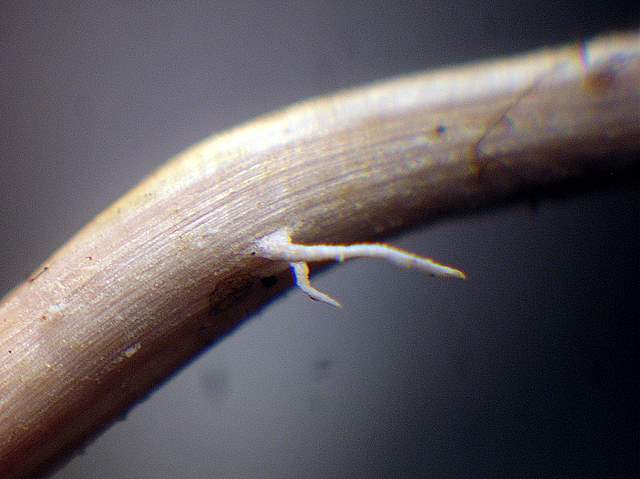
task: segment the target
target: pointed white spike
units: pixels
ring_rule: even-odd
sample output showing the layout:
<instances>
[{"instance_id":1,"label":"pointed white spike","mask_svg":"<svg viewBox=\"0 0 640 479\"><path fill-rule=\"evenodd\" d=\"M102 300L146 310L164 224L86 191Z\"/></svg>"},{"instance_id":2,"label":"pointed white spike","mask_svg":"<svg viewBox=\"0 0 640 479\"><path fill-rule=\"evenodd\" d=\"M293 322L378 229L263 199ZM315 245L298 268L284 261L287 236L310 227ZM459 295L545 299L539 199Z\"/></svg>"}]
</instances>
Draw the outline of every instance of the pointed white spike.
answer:
<instances>
[{"instance_id":1,"label":"pointed white spike","mask_svg":"<svg viewBox=\"0 0 640 479\"><path fill-rule=\"evenodd\" d=\"M328 295L316 289L310 284L309 275L309 269L306 262L292 262L290 264L294 273L297 286L308 295L311 299L329 304L338 308L342 307L340 303Z\"/></svg>"},{"instance_id":2,"label":"pointed white spike","mask_svg":"<svg viewBox=\"0 0 640 479\"><path fill-rule=\"evenodd\" d=\"M314 261L328 261L332 260L341 262L347 259L356 258L377 258L387 260L401 267L418 269L433 276L450 277L462 279L466 279L465 273L457 269L437 263L431 259L419 256L404 250L385 244L324 245L305 245L293 243L289 234L286 230L282 229L264 237L255 243L258 255L272 260L289 262L293 269L297 285L312 298L339 307L339 303L327 295L312 287L309 280L309 270L306 263Z\"/></svg>"}]
</instances>

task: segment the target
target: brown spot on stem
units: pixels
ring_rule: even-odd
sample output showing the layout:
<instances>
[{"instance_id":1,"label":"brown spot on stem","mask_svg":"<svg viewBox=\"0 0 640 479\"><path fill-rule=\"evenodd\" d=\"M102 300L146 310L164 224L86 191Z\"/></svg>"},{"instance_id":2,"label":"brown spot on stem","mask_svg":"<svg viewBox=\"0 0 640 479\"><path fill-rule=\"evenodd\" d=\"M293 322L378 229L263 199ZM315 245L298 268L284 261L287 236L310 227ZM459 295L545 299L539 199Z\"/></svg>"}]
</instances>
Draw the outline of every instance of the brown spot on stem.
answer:
<instances>
[{"instance_id":1,"label":"brown spot on stem","mask_svg":"<svg viewBox=\"0 0 640 479\"><path fill-rule=\"evenodd\" d=\"M222 313L245 298L250 294L253 284L251 280L247 278L235 278L227 281L223 285L219 285L209 296L209 311L211 316L215 317Z\"/></svg>"},{"instance_id":2,"label":"brown spot on stem","mask_svg":"<svg viewBox=\"0 0 640 479\"><path fill-rule=\"evenodd\" d=\"M49 268L48 266L44 266L40 271L30 278L28 280L29 283L32 283L48 270Z\"/></svg>"},{"instance_id":3,"label":"brown spot on stem","mask_svg":"<svg viewBox=\"0 0 640 479\"><path fill-rule=\"evenodd\" d=\"M588 93L596 95L602 95L612 88L616 80L617 74L617 70L616 66L608 64L609 65L603 65L588 72L583 82L583 86Z\"/></svg>"}]
</instances>

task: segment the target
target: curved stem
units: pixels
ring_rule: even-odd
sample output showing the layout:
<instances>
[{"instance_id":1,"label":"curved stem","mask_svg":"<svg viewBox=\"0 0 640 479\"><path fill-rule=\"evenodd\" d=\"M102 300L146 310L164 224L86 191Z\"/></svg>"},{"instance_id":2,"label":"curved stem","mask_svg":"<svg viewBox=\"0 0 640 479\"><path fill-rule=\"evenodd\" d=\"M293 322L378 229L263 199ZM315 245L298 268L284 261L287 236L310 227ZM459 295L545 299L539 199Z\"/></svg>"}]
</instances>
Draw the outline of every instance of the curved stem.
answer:
<instances>
[{"instance_id":1,"label":"curved stem","mask_svg":"<svg viewBox=\"0 0 640 479\"><path fill-rule=\"evenodd\" d=\"M515 58L410 76L306 102L206 140L184 152L96 218L50 258L29 280L9 294L0 306L0 476L11 478L40 472L112 420L174 370L292 283L287 263L258 257L255 241L285 227L299 244L346 244L374 239L442 216L470 211L569 181L637 174L640 148L640 36L629 33Z\"/></svg>"}]
</instances>

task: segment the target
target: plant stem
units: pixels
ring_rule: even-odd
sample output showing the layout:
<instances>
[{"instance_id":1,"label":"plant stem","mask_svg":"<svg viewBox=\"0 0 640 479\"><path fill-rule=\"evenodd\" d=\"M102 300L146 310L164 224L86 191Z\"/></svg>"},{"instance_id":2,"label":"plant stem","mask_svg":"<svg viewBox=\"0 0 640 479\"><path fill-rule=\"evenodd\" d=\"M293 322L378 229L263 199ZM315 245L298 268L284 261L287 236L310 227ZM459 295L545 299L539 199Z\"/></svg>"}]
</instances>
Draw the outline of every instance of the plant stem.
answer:
<instances>
[{"instance_id":1,"label":"plant stem","mask_svg":"<svg viewBox=\"0 0 640 479\"><path fill-rule=\"evenodd\" d=\"M295 242L307 244L367 241L445 216L464 213L574 183L597 183L638 174L640 157L640 36L635 34L605 36L592 41L508 59L409 76L305 102L208 139L179 155L91 222L41 266L29 280L9 294L0 306L0 476L7 478L39 474L117 417L173 371L291 284L289 265L256 256L255 241L286 227Z\"/></svg>"}]
</instances>

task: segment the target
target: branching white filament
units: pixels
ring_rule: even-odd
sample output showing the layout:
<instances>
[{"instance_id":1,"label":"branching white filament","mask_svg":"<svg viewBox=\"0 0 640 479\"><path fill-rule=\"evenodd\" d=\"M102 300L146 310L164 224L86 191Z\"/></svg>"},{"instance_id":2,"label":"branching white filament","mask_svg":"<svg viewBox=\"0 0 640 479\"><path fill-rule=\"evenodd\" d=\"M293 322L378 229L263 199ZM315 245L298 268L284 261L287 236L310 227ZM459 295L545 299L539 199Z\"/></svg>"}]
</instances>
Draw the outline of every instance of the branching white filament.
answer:
<instances>
[{"instance_id":1,"label":"branching white filament","mask_svg":"<svg viewBox=\"0 0 640 479\"><path fill-rule=\"evenodd\" d=\"M290 264L294 273L296 283L299 288L308 295L311 299L329 304L339 308L342 307L340 303L327 294L318 290L311 285L309 278L309 268L306 262L292 262Z\"/></svg>"},{"instance_id":2,"label":"branching white filament","mask_svg":"<svg viewBox=\"0 0 640 479\"><path fill-rule=\"evenodd\" d=\"M293 243L289 234L286 230L280 230L262 238L255 243L256 253L260 256L276 261L286 261L291 265L297 286L313 299L339 307L339 303L326 294L319 291L311 286L309 279L309 270L307 262L322 261L343 261L354 258L374 258L385 259L403 268L414 268L433 276L450 277L462 279L467 278L462 271L438 263L434 261L388 245L379 243L369 244L339 245L305 245Z\"/></svg>"}]
</instances>

